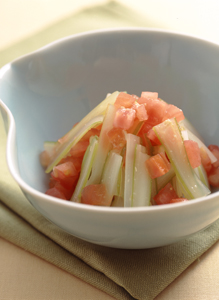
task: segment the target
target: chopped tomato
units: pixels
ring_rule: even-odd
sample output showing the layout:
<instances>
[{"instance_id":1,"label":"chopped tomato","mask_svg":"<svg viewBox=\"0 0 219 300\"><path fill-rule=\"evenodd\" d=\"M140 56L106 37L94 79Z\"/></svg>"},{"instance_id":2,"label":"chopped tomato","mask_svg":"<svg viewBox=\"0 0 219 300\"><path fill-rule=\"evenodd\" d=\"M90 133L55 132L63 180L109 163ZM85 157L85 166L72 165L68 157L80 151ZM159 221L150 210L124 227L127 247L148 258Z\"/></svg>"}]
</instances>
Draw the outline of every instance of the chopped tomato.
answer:
<instances>
[{"instance_id":1,"label":"chopped tomato","mask_svg":"<svg viewBox=\"0 0 219 300\"><path fill-rule=\"evenodd\" d=\"M164 116L166 109L166 107L169 105L163 101L157 100L158 99L145 98L141 97L138 101L139 104L145 104L146 110L148 115L148 119L145 122L149 124L150 124L151 128L157 125L163 121Z\"/></svg>"},{"instance_id":2,"label":"chopped tomato","mask_svg":"<svg viewBox=\"0 0 219 300\"><path fill-rule=\"evenodd\" d=\"M209 145L208 147L209 149L217 159L218 160L214 163L213 164L214 167L219 167L219 147L216 145Z\"/></svg>"},{"instance_id":3,"label":"chopped tomato","mask_svg":"<svg viewBox=\"0 0 219 300\"><path fill-rule=\"evenodd\" d=\"M146 134L149 139L151 142L152 146L161 145L161 143L154 131L155 130L151 129L146 133L148 134Z\"/></svg>"},{"instance_id":4,"label":"chopped tomato","mask_svg":"<svg viewBox=\"0 0 219 300\"><path fill-rule=\"evenodd\" d=\"M132 97L136 100L140 99L139 98L137 95L133 94L132 93Z\"/></svg>"},{"instance_id":5,"label":"chopped tomato","mask_svg":"<svg viewBox=\"0 0 219 300\"><path fill-rule=\"evenodd\" d=\"M139 104L138 102L134 102L136 103L132 106L132 109L135 109L136 113L136 116L139 121L144 121L148 119L148 115L144 104Z\"/></svg>"},{"instance_id":6,"label":"chopped tomato","mask_svg":"<svg viewBox=\"0 0 219 300\"><path fill-rule=\"evenodd\" d=\"M69 156L64 157L59 163L58 165L62 164L66 162L71 162L75 165L74 166L78 173L80 172L83 158L81 157L74 157L67 155Z\"/></svg>"},{"instance_id":7,"label":"chopped tomato","mask_svg":"<svg viewBox=\"0 0 219 300\"><path fill-rule=\"evenodd\" d=\"M170 163L166 157L165 153L159 153L155 155L146 160L146 166L150 175L152 179L159 177L163 175L169 171L171 167Z\"/></svg>"},{"instance_id":8,"label":"chopped tomato","mask_svg":"<svg viewBox=\"0 0 219 300\"><path fill-rule=\"evenodd\" d=\"M67 200L63 192L58 189L59 188L54 187L49 189L46 191L46 194L51 196L65 200Z\"/></svg>"},{"instance_id":9,"label":"chopped tomato","mask_svg":"<svg viewBox=\"0 0 219 300\"><path fill-rule=\"evenodd\" d=\"M156 92L151 92L145 91L147 92L142 92L141 95L141 97L145 98L154 99L158 99L158 93Z\"/></svg>"},{"instance_id":10,"label":"chopped tomato","mask_svg":"<svg viewBox=\"0 0 219 300\"><path fill-rule=\"evenodd\" d=\"M125 134L123 130L120 128L112 128L108 133L107 131L107 135L114 149L120 150L125 146L126 142Z\"/></svg>"},{"instance_id":11,"label":"chopped tomato","mask_svg":"<svg viewBox=\"0 0 219 300\"><path fill-rule=\"evenodd\" d=\"M176 203L185 202L189 200L185 198L184 198L174 198L176 199L171 199L169 203Z\"/></svg>"},{"instance_id":12,"label":"chopped tomato","mask_svg":"<svg viewBox=\"0 0 219 300\"><path fill-rule=\"evenodd\" d=\"M84 141L86 140L90 141L89 140L91 136L96 136L94 135L98 136L100 135L100 131L102 126L102 124L101 124L96 128L92 128L82 137L80 141ZM101 127L99 127L100 125Z\"/></svg>"},{"instance_id":13,"label":"chopped tomato","mask_svg":"<svg viewBox=\"0 0 219 300\"><path fill-rule=\"evenodd\" d=\"M55 188L57 189L55 190L59 190L62 194L63 193L66 199L66 200L70 200L71 197L73 193L76 183L75 181L75 184L74 184L69 188L64 187L60 182L56 180L52 177L51 176L49 185L50 189Z\"/></svg>"},{"instance_id":14,"label":"chopped tomato","mask_svg":"<svg viewBox=\"0 0 219 300\"><path fill-rule=\"evenodd\" d=\"M183 120L185 118L182 110L175 106L171 104L168 104L166 108L166 110L162 121L164 121L168 119L170 119L174 117L176 118L177 122L179 122Z\"/></svg>"},{"instance_id":15,"label":"chopped tomato","mask_svg":"<svg viewBox=\"0 0 219 300\"><path fill-rule=\"evenodd\" d=\"M62 186L63 186L67 189L71 189L77 182L79 177L78 175L74 176L68 177L63 176L55 177L53 172L51 172L51 177L58 182L62 184Z\"/></svg>"},{"instance_id":16,"label":"chopped tomato","mask_svg":"<svg viewBox=\"0 0 219 300\"><path fill-rule=\"evenodd\" d=\"M197 143L197 142L190 140L186 140L185 139L184 144L189 161L193 169L201 165L201 160L200 149Z\"/></svg>"},{"instance_id":17,"label":"chopped tomato","mask_svg":"<svg viewBox=\"0 0 219 300\"><path fill-rule=\"evenodd\" d=\"M207 173L209 173L211 171L212 165L211 161L205 149L203 148L205 147L201 147L200 149L201 161L204 168Z\"/></svg>"},{"instance_id":18,"label":"chopped tomato","mask_svg":"<svg viewBox=\"0 0 219 300\"><path fill-rule=\"evenodd\" d=\"M157 205L166 204L172 203L171 202L172 199L177 199L178 197L178 196L170 182L165 187L161 189L157 195L153 198Z\"/></svg>"},{"instance_id":19,"label":"chopped tomato","mask_svg":"<svg viewBox=\"0 0 219 300\"><path fill-rule=\"evenodd\" d=\"M78 172L75 167L73 163L71 162L65 162L65 163L58 165L53 168L53 173L54 177L59 177L61 178L66 177L70 177L75 176L79 173Z\"/></svg>"},{"instance_id":20,"label":"chopped tomato","mask_svg":"<svg viewBox=\"0 0 219 300\"><path fill-rule=\"evenodd\" d=\"M113 124L115 128L120 128L126 130L128 130L134 123L135 118L136 114L136 112L134 109L126 108L119 108L116 112L115 119L114 117L114 122Z\"/></svg>"},{"instance_id":21,"label":"chopped tomato","mask_svg":"<svg viewBox=\"0 0 219 300\"><path fill-rule=\"evenodd\" d=\"M111 200L108 196L105 184L91 184L93 185L89 185L83 188L81 198L81 203L93 205L102 206L110 206L111 202Z\"/></svg>"},{"instance_id":22,"label":"chopped tomato","mask_svg":"<svg viewBox=\"0 0 219 300\"><path fill-rule=\"evenodd\" d=\"M70 149L70 155L74 157L83 157L87 148L89 144L89 140L87 139L85 140L81 140L75 145Z\"/></svg>"},{"instance_id":23,"label":"chopped tomato","mask_svg":"<svg viewBox=\"0 0 219 300\"><path fill-rule=\"evenodd\" d=\"M214 187L219 187L219 167L212 167L212 168L208 175L208 180L210 185Z\"/></svg>"},{"instance_id":24,"label":"chopped tomato","mask_svg":"<svg viewBox=\"0 0 219 300\"><path fill-rule=\"evenodd\" d=\"M72 162L67 162L62 164L61 164L54 167L52 172L51 175L53 179L61 183L65 188L70 189L72 188L75 183L78 179L79 174L74 165Z\"/></svg>"},{"instance_id":25,"label":"chopped tomato","mask_svg":"<svg viewBox=\"0 0 219 300\"><path fill-rule=\"evenodd\" d=\"M119 108L123 107L128 108L132 107L132 106L135 102L135 98L133 96L123 92L120 92L114 104L117 108Z\"/></svg>"}]
</instances>

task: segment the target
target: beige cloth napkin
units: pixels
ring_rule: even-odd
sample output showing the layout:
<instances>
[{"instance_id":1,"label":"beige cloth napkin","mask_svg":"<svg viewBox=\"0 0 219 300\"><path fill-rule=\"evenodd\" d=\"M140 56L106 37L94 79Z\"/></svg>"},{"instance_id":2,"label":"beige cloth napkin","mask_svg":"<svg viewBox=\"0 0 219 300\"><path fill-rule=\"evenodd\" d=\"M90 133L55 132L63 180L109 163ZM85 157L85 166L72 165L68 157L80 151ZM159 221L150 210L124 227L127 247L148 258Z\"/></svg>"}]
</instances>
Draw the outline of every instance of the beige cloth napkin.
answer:
<instances>
[{"instance_id":1,"label":"beige cloth napkin","mask_svg":"<svg viewBox=\"0 0 219 300\"><path fill-rule=\"evenodd\" d=\"M5 160L6 137L4 130L2 119L0 119L0 236L5 239L40 257L100 289L119 300L128 299L153 300L157 295L219 239L219 220L203 231L185 240L169 246L154 249L140 250L120 250L94 245L69 235L48 221L42 216L30 205L9 173ZM33 50L57 38L88 29L103 27L139 25L144 26L154 26L133 13L126 8L120 6L113 1L105 5L85 10L51 27L31 38L23 41L0 54L0 65Z\"/></svg>"}]
</instances>

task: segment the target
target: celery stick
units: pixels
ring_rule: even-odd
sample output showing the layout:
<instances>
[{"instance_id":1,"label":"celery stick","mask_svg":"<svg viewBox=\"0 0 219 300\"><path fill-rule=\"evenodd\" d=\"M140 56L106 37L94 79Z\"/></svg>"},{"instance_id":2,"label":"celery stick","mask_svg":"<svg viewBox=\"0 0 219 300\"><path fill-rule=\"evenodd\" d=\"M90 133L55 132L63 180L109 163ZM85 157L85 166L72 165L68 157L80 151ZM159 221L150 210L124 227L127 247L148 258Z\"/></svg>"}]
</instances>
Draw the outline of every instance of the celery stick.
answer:
<instances>
[{"instance_id":1,"label":"celery stick","mask_svg":"<svg viewBox=\"0 0 219 300\"><path fill-rule=\"evenodd\" d=\"M179 198L185 198L189 200L190 198L188 197L190 197L181 184L176 175L172 178L171 182L173 187L177 194Z\"/></svg>"},{"instance_id":2,"label":"celery stick","mask_svg":"<svg viewBox=\"0 0 219 300\"><path fill-rule=\"evenodd\" d=\"M203 141L203 139L199 133L196 129L190 122L191 121L187 121L189 120L185 118L183 120L179 122L180 127L182 127L182 128L190 131L191 132L196 136L202 141Z\"/></svg>"},{"instance_id":3,"label":"celery stick","mask_svg":"<svg viewBox=\"0 0 219 300\"><path fill-rule=\"evenodd\" d=\"M125 169L123 165L123 164L122 162L120 168L119 173L117 185L117 191L116 196L120 196L120 197L124 198L124 181L125 173Z\"/></svg>"},{"instance_id":4,"label":"celery stick","mask_svg":"<svg viewBox=\"0 0 219 300\"><path fill-rule=\"evenodd\" d=\"M125 172L124 191L124 206L127 207L131 207L132 202L133 188L133 180L134 166L135 148L137 144L140 144L140 137L134 135L129 133L126 137L127 141L126 148L125 167Z\"/></svg>"},{"instance_id":5,"label":"celery stick","mask_svg":"<svg viewBox=\"0 0 219 300\"><path fill-rule=\"evenodd\" d=\"M112 207L124 207L124 201L123 197L119 196L114 196L113 200L111 204Z\"/></svg>"},{"instance_id":6,"label":"celery stick","mask_svg":"<svg viewBox=\"0 0 219 300\"><path fill-rule=\"evenodd\" d=\"M122 161L122 156L118 154L113 151L110 151L106 162L104 167L103 174L101 179L101 183L104 184L105 184L108 196L109 196L111 200L112 202L113 197L117 192L117 185L119 174L120 169Z\"/></svg>"},{"instance_id":7,"label":"celery stick","mask_svg":"<svg viewBox=\"0 0 219 300\"><path fill-rule=\"evenodd\" d=\"M97 126L98 123L102 122L103 116L105 114L108 104L114 104L114 103L116 99L119 94L119 92L115 92L109 96L104 100L84 117L83 119L68 132L68 139L63 143L56 149L56 153L54 157L49 165L46 170L46 173L48 173L52 170L54 166L58 164L61 159L69 152L70 148L74 146L83 136L87 131L93 127ZM93 120L98 117L99 115L99 120Z\"/></svg>"},{"instance_id":8,"label":"celery stick","mask_svg":"<svg viewBox=\"0 0 219 300\"><path fill-rule=\"evenodd\" d=\"M98 146L97 153L95 157L92 169L91 175L87 183L87 185L96 184L100 183L101 178L105 162L109 151L111 147L111 144L107 136L107 132L113 128L113 123L116 111L116 109L114 105L109 104L105 115L101 131L100 133Z\"/></svg>"},{"instance_id":9,"label":"celery stick","mask_svg":"<svg viewBox=\"0 0 219 300\"><path fill-rule=\"evenodd\" d=\"M194 169L194 170L201 181L210 189L210 186L208 181L207 174L202 164L200 166Z\"/></svg>"},{"instance_id":10,"label":"celery stick","mask_svg":"<svg viewBox=\"0 0 219 300\"><path fill-rule=\"evenodd\" d=\"M175 172L171 164L171 169L165 174L157 178L157 187L158 191L164 187L170 180L171 182L171 179L175 176Z\"/></svg>"},{"instance_id":11,"label":"celery stick","mask_svg":"<svg viewBox=\"0 0 219 300\"><path fill-rule=\"evenodd\" d=\"M146 148L140 145L136 145L135 153L134 168L133 192L132 199L132 206L135 207L148 206L150 205L151 195L151 189L152 181L147 169L145 165L145 161L150 157L146 152Z\"/></svg>"},{"instance_id":12,"label":"celery stick","mask_svg":"<svg viewBox=\"0 0 219 300\"><path fill-rule=\"evenodd\" d=\"M155 201L154 200L154 196L157 195L158 191L157 186L157 178L153 179L152 179L151 194L151 204L153 205L157 205Z\"/></svg>"},{"instance_id":13,"label":"celery stick","mask_svg":"<svg viewBox=\"0 0 219 300\"><path fill-rule=\"evenodd\" d=\"M81 193L86 184L91 172L91 170L95 155L96 155L98 143L98 137L96 136L92 136L91 139L90 143L84 155L84 157L82 163L80 175L79 179L74 192L70 200L76 202L80 202L81 197Z\"/></svg>"},{"instance_id":14,"label":"celery stick","mask_svg":"<svg viewBox=\"0 0 219 300\"><path fill-rule=\"evenodd\" d=\"M202 183L196 175L189 162L182 137L181 135L180 128L175 118L173 119L169 119L157 125L153 128L159 139L164 146L167 154L175 172L180 182L185 190L188 194L190 199L201 197L210 194L210 190Z\"/></svg>"}]
</instances>

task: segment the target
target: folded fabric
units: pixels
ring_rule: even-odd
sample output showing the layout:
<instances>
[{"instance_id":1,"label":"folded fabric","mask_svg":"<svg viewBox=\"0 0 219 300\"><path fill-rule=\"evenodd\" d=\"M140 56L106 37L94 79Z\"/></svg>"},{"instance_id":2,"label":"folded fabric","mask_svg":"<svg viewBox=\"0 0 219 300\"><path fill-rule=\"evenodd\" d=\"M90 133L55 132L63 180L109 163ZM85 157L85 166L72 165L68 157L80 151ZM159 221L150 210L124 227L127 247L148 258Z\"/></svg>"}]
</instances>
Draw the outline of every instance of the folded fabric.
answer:
<instances>
[{"instance_id":1,"label":"folded fabric","mask_svg":"<svg viewBox=\"0 0 219 300\"><path fill-rule=\"evenodd\" d=\"M119 300L128 299L152 300L193 262L198 258L219 239L219 220L203 231L173 245L154 249L136 250L125 250L108 248L88 243L66 233L56 226L48 221L31 206L10 174L8 170L5 157L6 139L2 118L0 121L0 236L5 239L40 257L100 289ZM101 27L124 26L149 26L146 21L141 19L126 8L121 7L113 1L103 6L95 7L81 12L22 42L9 49L7 53L0 53L1 64L36 49L53 40L73 33L96 28Z\"/></svg>"}]
</instances>

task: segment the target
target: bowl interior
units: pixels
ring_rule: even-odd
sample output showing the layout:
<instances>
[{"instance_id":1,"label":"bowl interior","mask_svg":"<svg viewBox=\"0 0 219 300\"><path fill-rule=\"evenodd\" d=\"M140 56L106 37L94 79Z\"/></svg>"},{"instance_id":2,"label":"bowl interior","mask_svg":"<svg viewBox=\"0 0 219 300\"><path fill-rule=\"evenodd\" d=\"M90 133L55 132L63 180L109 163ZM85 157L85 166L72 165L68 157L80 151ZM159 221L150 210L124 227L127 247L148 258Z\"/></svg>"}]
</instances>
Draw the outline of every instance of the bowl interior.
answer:
<instances>
[{"instance_id":1,"label":"bowl interior","mask_svg":"<svg viewBox=\"0 0 219 300\"><path fill-rule=\"evenodd\" d=\"M46 191L48 179L39 163L38 156L43 149L43 142L49 140L56 140L63 135L91 109L104 99L107 93L117 90L139 95L143 91L157 91L162 99L183 109L186 116L201 134L207 144L218 144L219 138L218 122L219 104L218 98L219 92L219 47L209 42L178 34L153 30L139 29L106 30L77 35L52 44L38 51L13 62L2 69L0 83L0 99L8 106L14 117L17 131L16 138L18 158L18 166L21 177L28 185L42 192Z\"/></svg>"}]
</instances>

